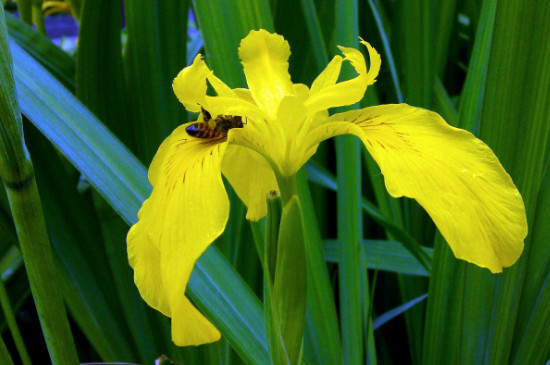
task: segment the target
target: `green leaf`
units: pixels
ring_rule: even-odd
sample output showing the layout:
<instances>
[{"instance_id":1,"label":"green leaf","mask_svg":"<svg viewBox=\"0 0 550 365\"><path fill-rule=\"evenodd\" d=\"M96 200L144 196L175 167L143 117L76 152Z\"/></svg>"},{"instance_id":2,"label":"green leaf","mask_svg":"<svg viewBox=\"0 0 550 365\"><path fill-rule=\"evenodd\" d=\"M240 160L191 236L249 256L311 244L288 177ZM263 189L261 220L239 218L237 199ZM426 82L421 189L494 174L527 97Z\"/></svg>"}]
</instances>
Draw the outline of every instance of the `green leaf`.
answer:
<instances>
[{"instance_id":1,"label":"green leaf","mask_svg":"<svg viewBox=\"0 0 550 365\"><path fill-rule=\"evenodd\" d=\"M24 23L13 15L8 13L6 16L6 20L10 37L14 39L25 51L33 56L37 60L66 87L70 90L74 89L75 62L68 54L55 45L44 35L39 33L31 26Z\"/></svg>"},{"instance_id":2,"label":"green leaf","mask_svg":"<svg viewBox=\"0 0 550 365\"><path fill-rule=\"evenodd\" d=\"M494 275L487 271L455 260L441 239L437 242L434 254L434 268L429 293L424 354L425 363L440 364L457 358L466 363L482 361L489 363L542 363L548 355L549 336L542 323L548 323L550 312L541 300L547 297L545 279L548 274L548 261L538 256L547 244L547 239L534 241L535 223L538 219L539 205L546 200L542 182L548 162L546 154L550 127L548 123L550 78L547 65L550 60L550 43L545 35L550 31L550 4L544 2L535 7L522 1L484 1L465 88L459 110L461 125L476 130L484 141L492 148L519 188L525 203L530 231L522 256L517 263L502 274ZM458 341L444 341L449 336L455 337ZM525 336L527 327L531 335ZM522 77L516 76L519 69Z\"/></svg>"},{"instance_id":3,"label":"green leaf","mask_svg":"<svg viewBox=\"0 0 550 365\"><path fill-rule=\"evenodd\" d=\"M373 330L377 329L392 319L405 312L420 302L427 298L427 294L425 294L419 297L418 297L383 314L379 316L373 320Z\"/></svg>"},{"instance_id":4,"label":"green leaf","mask_svg":"<svg viewBox=\"0 0 550 365\"><path fill-rule=\"evenodd\" d=\"M130 147L134 146L134 139L131 133L127 133L132 127L128 112L128 105L124 80L122 57L121 33L121 6L119 1L106 0L84 1L80 18L79 44L76 60L76 95L126 146Z\"/></svg>"},{"instance_id":5,"label":"green leaf","mask_svg":"<svg viewBox=\"0 0 550 365\"><path fill-rule=\"evenodd\" d=\"M298 196L294 195L284 206L281 217L281 223L278 237L277 258L274 282L272 295L277 305L283 342L290 364L299 364L305 321L305 317L307 290L306 250L303 229L302 209Z\"/></svg>"},{"instance_id":6,"label":"green leaf","mask_svg":"<svg viewBox=\"0 0 550 365\"><path fill-rule=\"evenodd\" d=\"M443 77L448 54L448 50L450 46L450 41L454 23L457 15L456 10L457 4L457 0L447 0L445 1L439 1L435 3L436 21L434 39L433 43L435 52L434 51L435 58L433 61L434 70L434 75L441 78Z\"/></svg>"},{"instance_id":7,"label":"green leaf","mask_svg":"<svg viewBox=\"0 0 550 365\"><path fill-rule=\"evenodd\" d=\"M527 271L524 280L524 287L529 289L523 291L518 312L517 324L514 335L511 358L513 364L532 363L542 363L550 357L550 330L547 325L550 321L550 266L550 255L540 254L547 249L550 235L550 171L547 170L542 184L537 203L536 215L533 221L530 241L532 253L528 258Z\"/></svg>"},{"instance_id":8,"label":"green leaf","mask_svg":"<svg viewBox=\"0 0 550 365\"><path fill-rule=\"evenodd\" d=\"M244 87L246 83L237 52L240 42L251 30L262 28L272 32L274 28L268 2L264 0L259 1L245 0L238 2L231 2L219 0L200 0L193 3L206 50L207 59L210 67L229 87Z\"/></svg>"},{"instance_id":9,"label":"green leaf","mask_svg":"<svg viewBox=\"0 0 550 365\"><path fill-rule=\"evenodd\" d=\"M45 217L62 279L63 295L75 319L103 359L113 361L119 357L128 360L138 360L133 354L136 349L130 337L125 322L118 319L123 317L119 303L116 288L113 284L113 276L106 263L108 262L95 212L83 195L78 192L72 178L65 168L55 149L32 126L25 130L35 167L40 194L43 202Z\"/></svg>"},{"instance_id":10,"label":"green leaf","mask_svg":"<svg viewBox=\"0 0 550 365\"><path fill-rule=\"evenodd\" d=\"M362 194L361 161L361 144L355 137L348 135L335 137L337 178L337 237L341 241L339 257L338 274L338 280L341 328L344 360L344 364L361 364L364 359L364 349L366 344L366 356L369 362L376 362L376 352L372 330L369 325L366 335L364 329L370 319L365 320L365 314L369 312L369 284L366 270L362 264L360 253L361 249L360 241L363 237L362 210L360 205ZM344 1L336 0L335 5L337 10L335 33L336 43L341 46L358 48L359 23L358 14L358 1ZM343 69L340 76L347 80L355 76L351 69ZM340 108L340 112L349 108Z\"/></svg>"},{"instance_id":11,"label":"green leaf","mask_svg":"<svg viewBox=\"0 0 550 365\"><path fill-rule=\"evenodd\" d=\"M369 216L383 227L405 246L413 256L417 258L418 262L429 271L431 259L427 256L418 242L405 230L396 224L389 218L380 212L374 204L363 198L362 207L365 212ZM328 189L332 190L336 190L336 181L330 172L320 166L313 161L310 161L306 166L307 175L310 180L323 186Z\"/></svg>"},{"instance_id":12,"label":"green leaf","mask_svg":"<svg viewBox=\"0 0 550 365\"><path fill-rule=\"evenodd\" d=\"M136 140L136 153L144 163L149 164L158 147L171 131L185 120L185 110L179 103L171 88L172 82L179 71L185 66L187 42L187 31L188 1L160 0L151 1L129 0L124 2L126 28L128 36L124 56L129 108L134 121L133 130ZM157 26L162 22L162 27Z\"/></svg>"},{"instance_id":13,"label":"green leaf","mask_svg":"<svg viewBox=\"0 0 550 365\"><path fill-rule=\"evenodd\" d=\"M396 95L397 102L403 102L404 100L403 94L401 89L401 85L398 77L396 64L390 44L389 38L388 31L384 25L383 20L383 10L380 2L376 2L372 0L368 0L368 4L375 20L378 31L379 31L383 47L382 55L387 61Z\"/></svg>"},{"instance_id":14,"label":"green leaf","mask_svg":"<svg viewBox=\"0 0 550 365\"><path fill-rule=\"evenodd\" d=\"M281 221L281 217L283 213L283 207L280 193L274 194L268 194L267 200L268 208L268 213L266 219L266 234L264 258L264 270L268 271L270 284L271 287L276 277L275 274L277 259L279 236Z\"/></svg>"},{"instance_id":15,"label":"green leaf","mask_svg":"<svg viewBox=\"0 0 550 365\"><path fill-rule=\"evenodd\" d=\"M306 243L307 274L308 282L308 295L306 313L306 323L304 343L304 350L306 358L310 363L341 363L342 353L335 301L320 235L316 215L316 208L313 204L304 167L297 174L298 191L302 205L304 221L304 232Z\"/></svg>"},{"instance_id":16,"label":"green leaf","mask_svg":"<svg viewBox=\"0 0 550 365\"><path fill-rule=\"evenodd\" d=\"M424 276L429 276L429 273L407 249L401 243L393 241L375 240L362 240L362 258L364 265L370 269L380 270L411 275ZM336 263L340 261L338 253L339 247L342 243L337 240L324 240L323 243L327 261ZM428 256L432 256L432 249L424 247L423 249Z\"/></svg>"},{"instance_id":17,"label":"green leaf","mask_svg":"<svg viewBox=\"0 0 550 365\"><path fill-rule=\"evenodd\" d=\"M77 54L76 81L76 95L94 114L104 122L110 130L128 146L135 146L134 136L130 133L132 122L129 117L124 80L121 45L121 2L106 0L84 2L80 19L79 46ZM133 280L133 273L128 264L126 249L126 237L128 228L124 221L97 194L93 194L93 201L98 219L98 226L102 234L99 240L104 242L105 257L95 262L96 266L109 267L114 274L109 277L109 282L114 284L114 289L110 297L119 307L120 313L116 318L125 325L126 334L135 344L133 349L134 357L145 363L150 362L171 347L170 339L159 323L160 314L149 311L145 302L141 300Z\"/></svg>"},{"instance_id":18,"label":"green leaf","mask_svg":"<svg viewBox=\"0 0 550 365\"><path fill-rule=\"evenodd\" d=\"M266 322L267 335L270 355L272 364L277 365L282 365L289 364L290 360L286 350L283 335L283 329L281 317L279 300L282 299L277 296L274 289L275 272L277 260L277 250L279 238L279 231L283 209L281 195L278 193L274 195L270 194L267 197L267 204L268 210L266 220L266 230L264 256L263 260L264 274L264 310Z\"/></svg>"}]
</instances>

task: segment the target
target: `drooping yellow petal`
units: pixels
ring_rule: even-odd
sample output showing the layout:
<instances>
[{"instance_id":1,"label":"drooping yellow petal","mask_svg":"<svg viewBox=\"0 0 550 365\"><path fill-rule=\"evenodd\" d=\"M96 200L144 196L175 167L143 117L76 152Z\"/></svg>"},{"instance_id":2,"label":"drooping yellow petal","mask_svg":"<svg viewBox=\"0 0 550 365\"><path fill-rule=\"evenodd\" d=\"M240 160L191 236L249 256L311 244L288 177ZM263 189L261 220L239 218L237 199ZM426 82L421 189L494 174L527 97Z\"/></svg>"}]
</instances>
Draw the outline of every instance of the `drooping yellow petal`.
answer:
<instances>
[{"instance_id":1,"label":"drooping yellow petal","mask_svg":"<svg viewBox=\"0 0 550 365\"><path fill-rule=\"evenodd\" d=\"M513 182L489 147L469 132L451 127L436 113L404 104L396 105L384 105L333 115L330 122L312 133L312 138L319 139L321 135L327 136L352 132L361 138L383 173L388 191L395 197L405 196L416 199L430 215L457 257L487 268L493 272L501 272L503 267L511 266L519 257L523 249L523 241L527 234L527 225L524 205L521 197Z\"/></svg>"},{"instance_id":2,"label":"drooping yellow petal","mask_svg":"<svg viewBox=\"0 0 550 365\"><path fill-rule=\"evenodd\" d=\"M229 145L224 155L224 159L222 165L222 171L239 197L248 208L246 220L257 221L267 215L266 195L273 190L278 191L278 185L273 170L265 159L251 149L235 145Z\"/></svg>"},{"instance_id":3,"label":"drooping yellow petal","mask_svg":"<svg viewBox=\"0 0 550 365\"><path fill-rule=\"evenodd\" d=\"M187 125L181 125L163 143L154 158L149 171L149 179L153 187L153 192L143 205L138 216L139 220L131 229L127 237L129 260L134 270L134 279L142 296L147 303L179 323L178 318L183 318L199 327L187 329L186 336L190 344L194 344L207 333L213 338L217 331L211 324L191 313L184 299L185 289L195 262L203 252L224 230L229 215L229 203L221 176L221 163L227 143L190 137L186 132ZM180 333L178 329L174 329L173 333ZM192 337L192 333L196 333L198 338ZM190 316L197 317L191 321ZM187 313L180 312L187 309Z\"/></svg>"},{"instance_id":4,"label":"drooping yellow petal","mask_svg":"<svg viewBox=\"0 0 550 365\"><path fill-rule=\"evenodd\" d=\"M219 340L221 336L220 332L193 306L187 297L182 296L181 301L178 306L178 310L174 311L174 315L172 318L172 341L178 346L187 346L192 345L197 346L202 344L211 343Z\"/></svg>"},{"instance_id":5,"label":"drooping yellow petal","mask_svg":"<svg viewBox=\"0 0 550 365\"><path fill-rule=\"evenodd\" d=\"M280 100L286 95L293 95L294 91L290 76L288 72L288 59L290 55L290 48L287 41L281 36L277 34L272 34L262 29L258 31L251 31L248 36L242 40L239 49L239 53L250 90L259 107L266 111L269 116L274 116L277 110Z\"/></svg>"},{"instance_id":6,"label":"drooping yellow petal","mask_svg":"<svg viewBox=\"0 0 550 365\"><path fill-rule=\"evenodd\" d=\"M341 59L336 56L314 82L311 89L309 99L304 103L311 113L321 110L340 106L351 105L361 100L366 90L367 86L373 84L379 72L381 61L380 55L376 51L369 43L361 40L361 43L367 47L370 59L370 67L368 71L366 65L365 60L360 51L352 48L339 47L344 55L344 61L349 61L355 69L358 74L355 78L338 83L336 83L341 65Z\"/></svg>"},{"instance_id":7,"label":"drooping yellow petal","mask_svg":"<svg viewBox=\"0 0 550 365\"><path fill-rule=\"evenodd\" d=\"M156 309L167 316L171 316L171 308L169 298L162 283L161 272L158 266L161 260L161 252L152 239L145 224L138 222L132 226L127 235L128 252L130 264L134 270L134 280L139 290L141 295L148 305ZM138 214L138 218L141 222L142 213L151 209L146 206L152 205L148 198L144 203Z\"/></svg>"}]
</instances>

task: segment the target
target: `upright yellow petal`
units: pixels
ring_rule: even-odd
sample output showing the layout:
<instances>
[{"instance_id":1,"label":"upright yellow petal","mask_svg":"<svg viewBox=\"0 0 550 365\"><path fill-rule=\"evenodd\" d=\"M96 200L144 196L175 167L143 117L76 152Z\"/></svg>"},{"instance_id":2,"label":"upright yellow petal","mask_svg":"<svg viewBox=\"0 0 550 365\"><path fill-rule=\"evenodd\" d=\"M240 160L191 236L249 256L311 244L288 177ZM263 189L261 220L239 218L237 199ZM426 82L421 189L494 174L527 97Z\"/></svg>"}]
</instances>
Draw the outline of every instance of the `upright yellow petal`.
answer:
<instances>
[{"instance_id":1,"label":"upright yellow petal","mask_svg":"<svg viewBox=\"0 0 550 365\"><path fill-rule=\"evenodd\" d=\"M258 31L251 31L248 36L242 40L239 49L239 55L241 59L248 84L254 98L259 106L266 111L269 116L274 116L277 110L280 100L286 95L293 95L294 91L290 76L288 72L288 59L290 55L290 48L287 41L281 36L277 34L272 34L262 29Z\"/></svg>"},{"instance_id":2,"label":"upright yellow petal","mask_svg":"<svg viewBox=\"0 0 550 365\"><path fill-rule=\"evenodd\" d=\"M334 115L330 119L331 123L319 128L313 137L318 138L321 134L330 135L352 133L360 137L378 164L385 178L386 187L393 197L405 196L416 199L430 215L457 257L487 268L493 272L500 272L517 261L523 249L523 241L527 234L527 223L523 201L513 182L489 147L469 132L449 126L438 114L422 109L402 104L398 105L383 105Z\"/></svg>"},{"instance_id":3,"label":"upright yellow petal","mask_svg":"<svg viewBox=\"0 0 550 365\"><path fill-rule=\"evenodd\" d=\"M336 83L341 65L341 61L338 56L333 59L326 68L313 83L308 100L304 103L311 113L321 110L340 106L351 105L361 100L366 90L367 86L373 84L379 72L381 61L380 55L376 51L370 44L361 40L361 43L367 47L370 59L370 67L367 72L366 62L360 51L352 48L339 47L344 55L344 61L349 61L355 69L358 74L355 78L338 83Z\"/></svg>"},{"instance_id":4,"label":"upright yellow petal","mask_svg":"<svg viewBox=\"0 0 550 365\"><path fill-rule=\"evenodd\" d=\"M340 75L341 67L343 60L341 56L338 55L333 58L325 68L317 77L312 84L310 92L310 95L314 95L326 88L330 87L336 84Z\"/></svg>"},{"instance_id":5,"label":"upright yellow petal","mask_svg":"<svg viewBox=\"0 0 550 365\"><path fill-rule=\"evenodd\" d=\"M250 98L243 97L243 92L240 90L233 90L227 86L224 82L217 78L202 59L200 54L195 57L193 64L180 71L173 82L173 89L178 99L185 107L188 111L195 112L200 112L202 107L207 110L214 116L222 114L228 115L250 116L263 121L264 115ZM218 96L210 96L206 95L207 89L207 79Z\"/></svg>"},{"instance_id":6,"label":"upright yellow petal","mask_svg":"<svg viewBox=\"0 0 550 365\"><path fill-rule=\"evenodd\" d=\"M179 72L173 82L173 89L178 99L185 107L188 111L195 112L199 112L202 104L203 106L207 88L206 79L211 72L203 60L201 55L198 54L191 65Z\"/></svg>"},{"instance_id":7,"label":"upright yellow petal","mask_svg":"<svg viewBox=\"0 0 550 365\"><path fill-rule=\"evenodd\" d=\"M229 145L226 151L222 165L222 169L223 173L239 197L248 208L246 220L257 221L267 215L267 210L266 195L273 190L278 190L277 182L273 170L267 161L257 153L248 148L235 145Z\"/></svg>"},{"instance_id":8,"label":"upright yellow petal","mask_svg":"<svg viewBox=\"0 0 550 365\"><path fill-rule=\"evenodd\" d=\"M221 176L221 163L227 143L190 137L186 132L187 124L179 127L164 141L154 158L149 171L149 179L153 187L153 192L143 205L138 216L138 221L131 229L127 237L129 259L134 271L134 280L144 300L152 307L173 318L174 323L180 323L179 317L196 327L185 329L187 344L195 344L202 339L219 336L216 329L196 311L190 311L191 304L184 300L185 289L195 262L203 252L224 230L229 215L229 203ZM174 329L172 334L181 334L180 329Z\"/></svg>"}]
</instances>

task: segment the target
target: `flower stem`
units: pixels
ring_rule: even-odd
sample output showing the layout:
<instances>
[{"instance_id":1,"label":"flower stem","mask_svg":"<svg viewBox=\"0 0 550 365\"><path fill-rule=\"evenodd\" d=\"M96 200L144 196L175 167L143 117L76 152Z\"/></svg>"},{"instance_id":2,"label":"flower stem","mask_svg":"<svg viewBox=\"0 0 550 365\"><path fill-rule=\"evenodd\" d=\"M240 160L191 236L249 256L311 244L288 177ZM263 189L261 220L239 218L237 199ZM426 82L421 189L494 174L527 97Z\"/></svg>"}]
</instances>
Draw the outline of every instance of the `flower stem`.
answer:
<instances>
[{"instance_id":1,"label":"flower stem","mask_svg":"<svg viewBox=\"0 0 550 365\"><path fill-rule=\"evenodd\" d=\"M32 4L31 0L19 0L18 3L18 8L20 15L21 20L27 24L32 26Z\"/></svg>"},{"instance_id":2,"label":"flower stem","mask_svg":"<svg viewBox=\"0 0 550 365\"><path fill-rule=\"evenodd\" d=\"M11 55L8 45L8 39L3 8L0 6L0 177L3 181L7 194L33 296L36 306L52 362L56 364L79 364L78 360L57 278L57 272L54 262L33 170L32 164L24 143L20 110L17 101L13 76Z\"/></svg>"},{"instance_id":3,"label":"flower stem","mask_svg":"<svg viewBox=\"0 0 550 365\"><path fill-rule=\"evenodd\" d=\"M32 5L32 21L36 28L38 32L44 35L46 34L44 18L44 16L42 12L42 1L40 0L33 0Z\"/></svg>"},{"instance_id":4,"label":"flower stem","mask_svg":"<svg viewBox=\"0 0 550 365\"><path fill-rule=\"evenodd\" d=\"M289 202L293 195L298 195L297 184L295 175L289 176L284 176L276 173L277 180L279 187L283 204L284 206Z\"/></svg>"},{"instance_id":5,"label":"flower stem","mask_svg":"<svg viewBox=\"0 0 550 365\"><path fill-rule=\"evenodd\" d=\"M268 210L268 214L266 218L266 234L264 254L266 256L263 258L264 264L264 270L269 274L268 279L271 286L275 277L275 271L277 256L277 248L279 237L279 232L283 207L281 197L279 193L274 191L269 193L267 198Z\"/></svg>"}]
</instances>

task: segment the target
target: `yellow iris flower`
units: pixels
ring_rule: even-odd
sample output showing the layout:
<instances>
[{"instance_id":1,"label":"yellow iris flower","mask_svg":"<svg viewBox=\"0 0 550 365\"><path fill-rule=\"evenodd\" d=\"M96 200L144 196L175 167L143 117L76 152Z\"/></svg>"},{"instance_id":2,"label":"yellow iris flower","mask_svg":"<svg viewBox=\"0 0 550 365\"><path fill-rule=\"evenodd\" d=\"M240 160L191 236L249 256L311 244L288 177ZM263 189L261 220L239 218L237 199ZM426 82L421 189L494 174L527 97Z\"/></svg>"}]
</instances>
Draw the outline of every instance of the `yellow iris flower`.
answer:
<instances>
[{"instance_id":1,"label":"yellow iris flower","mask_svg":"<svg viewBox=\"0 0 550 365\"><path fill-rule=\"evenodd\" d=\"M213 74L199 55L192 64L181 71L174 80L173 89L181 103L191 112L208 111L200 114L197 123L212 123L216 116L242 116L243 125L229 130L225 138L196 138L187 133L197 124L190 123L180 126L162 143L149 169L149 178L154 190L140 210L138 222L131 228L127 238L130 263L135 272L135 281L146 303L172 318L172 339L178 345L196 345L219 340L220 333L190 302L184 294L194 264L201 254L224 230L229 214L229 202L222 179L222 173L248 208L247 219L256 221L266 215L266 193L281 188L283 196L288 177L292 177L315 152L320 142L335 135L352 134L360 138L381 169L387 189L392 196L414 198L425 208L451 247L456 257L497 272L514 263L522 252L527 226L523 201L513 182L489 147L470 133L450 126L437 113L403 104L377 106L330 115L327 109L354 104L361 100L367 87L375 82L381 63L380 56L367 42L361 41L368 51L370 62L369 69L361 52L355 49L340 47L343 56L335 56L310 87L292 83L288 70L289 46L282 36L262 30L251 32L240 44L239 52L249 89L231 89ZM354 79L337 82L343 61L349 61L358 74ZM207 96L207 80L216 92L216 96Z\"/></svg>"}]
</instances>

